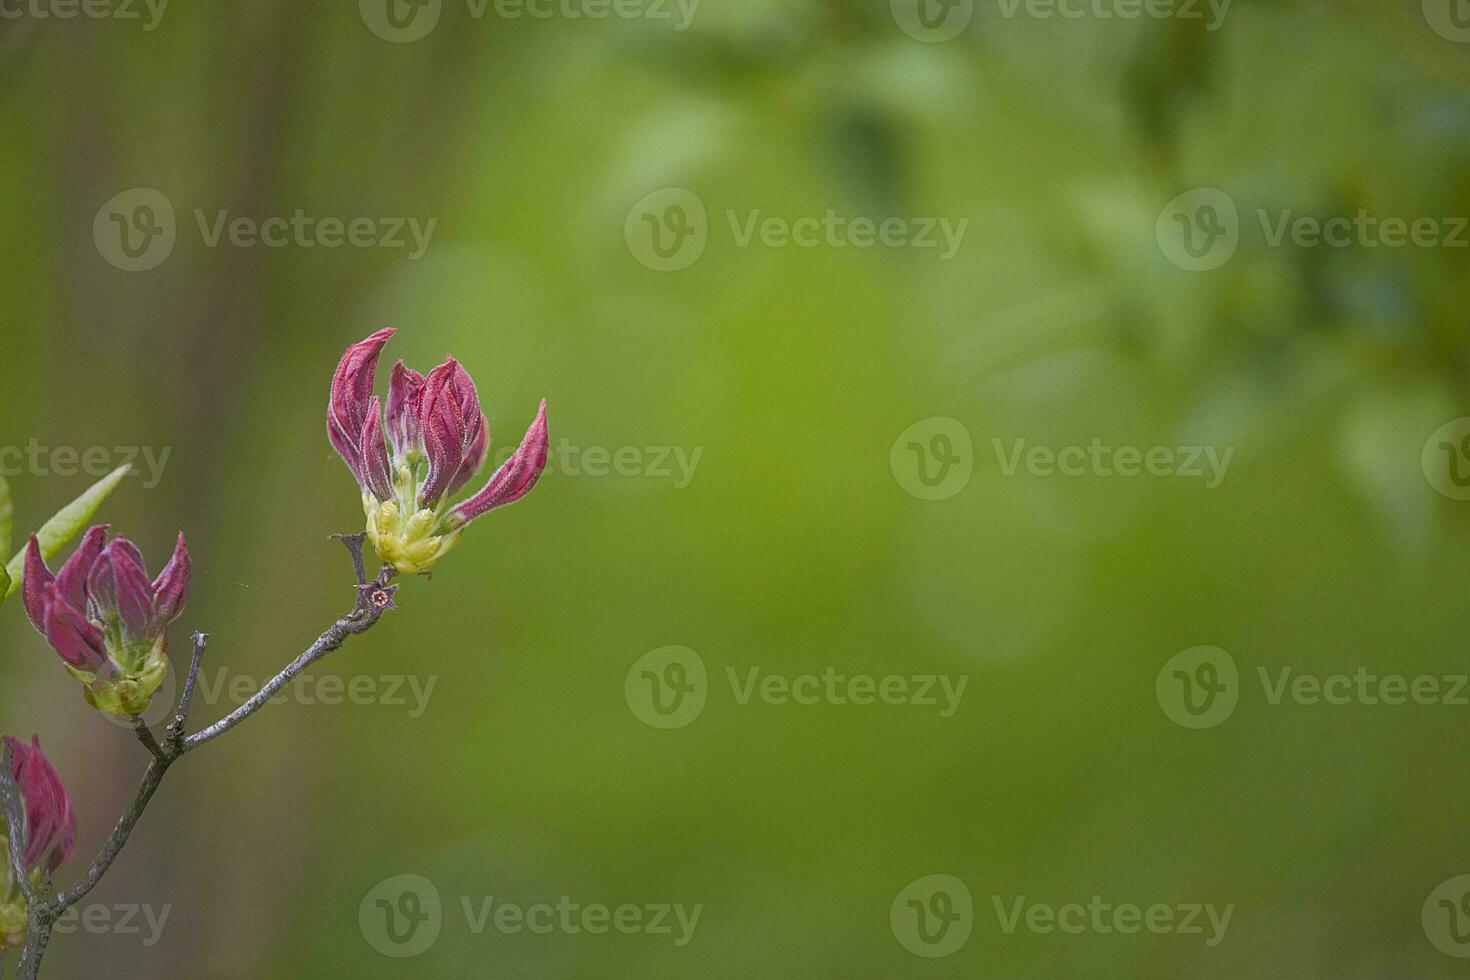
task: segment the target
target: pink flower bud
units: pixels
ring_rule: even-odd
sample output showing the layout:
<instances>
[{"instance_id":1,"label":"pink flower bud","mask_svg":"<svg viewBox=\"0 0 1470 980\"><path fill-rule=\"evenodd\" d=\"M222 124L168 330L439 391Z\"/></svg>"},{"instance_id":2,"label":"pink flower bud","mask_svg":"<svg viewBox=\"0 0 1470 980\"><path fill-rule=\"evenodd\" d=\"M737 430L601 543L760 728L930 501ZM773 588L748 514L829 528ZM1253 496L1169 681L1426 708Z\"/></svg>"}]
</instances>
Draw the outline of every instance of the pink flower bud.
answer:
<instances>
[{"instance_id":1,"label":"pink flower bud","mask_svg":"<svg viewBox=\"0 0 1470 980\"><path fill-rule=\"evenodd\" d=\"M24 799L26 844L23 861L27 869L53 873L72 856L77 836L77 820L71 801L54 768L42 752L38 736L34 736L29 746L13 736L5 735L1 741L12 751L12 775Z\"/></svg>"},{"instance_id":2,"label":"pink flower bud","mask_svg":"<svg viewBox=\"0 0 1470 980\"><path fill-rule=\"evenodd\" d=\"M465 524L489 510L518 500L534 486L546 463L548 441L544 403L520 447L478 495L454 508L449 500L479 473L490 450L489 425L472 378L453 356L424 376L397 361L390 375L385 420L380 399L373 394L373 374L382 348L394 331L387 328L346 349L334 376L329 400L328 427L333 446L348 464L362 489L368 537L380 559L405 574L428 572L458 541Z\"/></svg>"},{"instance_id":3,"label":"pink flower bud","mask_svg":"<svg viewBox=\"0 0 1470 980\"><path fill-rule=\"evenodd\" d=\"M141 553L134 544L121 536L104 543L106 526L93 527L59 575L53 577L43 561L34 535L29 543L22 589L28 616L75 676L87 685L87 697L98 709L123 716L141 713L166 673L166 629L180 614L188 595L191 565L184 538L180 533L172 558L157 579L150 582Z\"/></svg>"},{"instance_id":4,"label":"pink flower bud","mask_svg":"<svg viewBox=\"0 0 1470 980\"><path fill-rule=\"evenodd\" d=\"M530 492L544 469L548 454L548 430L546 414L546 403L543 398L537 415L516 451L496 472L480 492L456 507L453 513L465 523L472 521L490 510L516 502Z\"/></svg>"}]
</instances>

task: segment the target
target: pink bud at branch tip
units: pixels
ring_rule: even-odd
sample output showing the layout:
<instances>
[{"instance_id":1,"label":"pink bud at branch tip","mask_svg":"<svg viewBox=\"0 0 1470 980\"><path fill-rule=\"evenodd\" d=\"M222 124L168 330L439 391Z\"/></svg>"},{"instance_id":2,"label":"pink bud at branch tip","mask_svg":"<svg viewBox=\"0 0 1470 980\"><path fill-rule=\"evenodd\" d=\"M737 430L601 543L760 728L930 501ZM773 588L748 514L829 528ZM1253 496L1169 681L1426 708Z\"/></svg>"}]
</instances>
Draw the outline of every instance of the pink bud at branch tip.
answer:
<instances>
[{"instance_id":1,"label":"pink bud at branch tip","mask_svg":"<svg viewBox=\"0 0 1470 980\"><path fill-rule=\"evenodd\" d=\"M380 560L404 574L428 573L457 542L465 525L489 511L517 501L532 489L547 464L548 438L545 400L520 446L479 493L455 506L450 501L478 475L490 453L490 428L472 377L452 355L425 376L397 361L390 375L385 405L373 392L376 361L394 330L386 328L345 349L332 380L327 415L329 438L359 483L366 520L366 534Z\"/></svg>"},{"instance_id":2,"label":"pink bud at branch tip","mask_svg":"<svg viewBox=\"0 0 1470 980\"><path fill-rule=\"evenodd\" d=\"M72 673L86 685L87 699L98 709L121 717L141 713L166 673L166 630L182 612L190 590L191 560L181 532L170 560L158 577L150 582L140 550L123 536L106 541L106 525L92 527L59 574L53 576L45 563L35 536L28 543L22 589L27 616Z\"/></svg>"}]
</instances>

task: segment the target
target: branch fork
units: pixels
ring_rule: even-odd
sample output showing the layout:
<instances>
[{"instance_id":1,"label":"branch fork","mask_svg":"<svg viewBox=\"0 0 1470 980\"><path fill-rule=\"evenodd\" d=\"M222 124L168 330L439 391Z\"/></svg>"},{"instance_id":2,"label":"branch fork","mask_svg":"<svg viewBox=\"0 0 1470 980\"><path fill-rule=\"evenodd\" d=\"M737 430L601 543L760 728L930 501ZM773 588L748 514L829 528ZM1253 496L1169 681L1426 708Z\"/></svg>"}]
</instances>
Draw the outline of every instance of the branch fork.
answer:
<instances>
[{"instance_id":1,"label":"branch fork","mask_svg":"<svg viewBox=\"0 0 1470 980\"><path fill-rule=\"evenodd\" d=\"M10 869L27 904L28 926L17 974L18 980L32 980L36 977L55 923L64 912L85 897L100 881L122 850L169 768L183 755L228 732L264 706L283 687L311 665L342 645L348 637L368 632L386 611L395 609L395 569L385 564L375 579L367 579L363 551L366 534L334 535L349 552L357 579L354 607L329 627L309 648L284 668L247 701L215 723L191 735L186 734L188 715L209 638L203 631L193 634L193 651L183 690L173 717L161 742L141 716L132 716L134 733L151 757L141 783L93 863L73 886L58 893L47 876L36 885L23 867L26 836L24 799L14 777L12 751L7 745L0 760L0 809L7 822L6 846Z\"/></svg>"}]
</instances>

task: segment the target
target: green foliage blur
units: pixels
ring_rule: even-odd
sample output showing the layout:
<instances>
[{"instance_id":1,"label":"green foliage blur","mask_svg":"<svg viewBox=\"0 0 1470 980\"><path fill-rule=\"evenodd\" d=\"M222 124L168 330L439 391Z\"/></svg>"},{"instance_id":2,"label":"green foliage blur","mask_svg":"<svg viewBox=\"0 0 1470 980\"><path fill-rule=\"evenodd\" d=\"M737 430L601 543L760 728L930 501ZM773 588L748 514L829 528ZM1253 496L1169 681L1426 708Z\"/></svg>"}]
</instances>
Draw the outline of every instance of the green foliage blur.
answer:
<instances>
[{"instance_id":1,"label":"green foliage blur","mask_svg":"<svg viewBox=\"0 0 1470 980\"><path fill-rule=\"evenodd\" d=\"M1421 454L1438 428L1470 411L1466 249L1273 243L1259 216L1470 216L1470 47L1435 32L1417 0L1236 0L1217 29L1185 18L1043 17L984 0L959 36L938 42L906 33L887 0L702 0L687 24L645 16L531 18L445 0L436 27L417 40L385 40L355 3L168 4L158 21L40 17L28 0L0 25L0 448L16 504L16 541L94 480L55 451L146 449L101 514L160 567L181 528L194 554L194 596L172 639L176 664L196 628L212 635L196 727L233 708L231 684L264 681L352 604L350 568L330 533L361 530L359 491L324 436L327 383L344 346L387 324L400 329L385 355L425 370L452 352L475 376L502 456L549 399L552 465L530 498L479 520L431 578L404 582L397 612L313 670L371 703L294 695L175 768L93 905L170 909L160 936L81 926L55 938L46 975L61 977L1453 977L1465 969L1428 938L1420 910L1439 883L1470 871L1467 706L1271 702L1258 673L1463 675L1470 613L1470 505L1437 492ZM73 873L98 847L146 763L132 735L96 714L13 602L0 611L0 729L41 738L76 799L82 831ZM1003 931L993 904L1089 902L1234 904L1226 936ZM728 676L821 674L967 677L957 712L907 705L739 703ZM1031 446L1231 447L1224 479L1006 474L1003 459L1018 439ZM693 939L472 927L488 897L500 903L702 904ZM969 220L959 249L774 245L738 237L750 214L789 220L838 215ZM219 217L262 220L305 216L437 220L422 258L407 248L209 243ZM1240 705L1223 725L1191 731L1162 711L1154 682L1171 656L1203 644L1226 649L1240 668ZM970 941L944 959L916 957L896 938L889 907L908 883L931 873L957 876L975 899ZM691 648L708 668L708 704L688 726L661 731L631 711L624 680L640 656L669 645ZM106 202L135 187L156 189L177 209L177 243L157 268L128 273L101 254L93 228ZM1240 208L1239 251L1217 269L1189 272L1160 244L1160 213L1194 188L1219 188ZM365 897L397 875L423 875L441 897L439 939L413 958L385 957L365 935ZM657 272L631 243L640 200L669 187L691 191L706 209L707 247L688 268ZM900 433L935 416L957 420L973 441L973 472L962 490L936 501L905 490Z\"/></svg>"}]
</instances>

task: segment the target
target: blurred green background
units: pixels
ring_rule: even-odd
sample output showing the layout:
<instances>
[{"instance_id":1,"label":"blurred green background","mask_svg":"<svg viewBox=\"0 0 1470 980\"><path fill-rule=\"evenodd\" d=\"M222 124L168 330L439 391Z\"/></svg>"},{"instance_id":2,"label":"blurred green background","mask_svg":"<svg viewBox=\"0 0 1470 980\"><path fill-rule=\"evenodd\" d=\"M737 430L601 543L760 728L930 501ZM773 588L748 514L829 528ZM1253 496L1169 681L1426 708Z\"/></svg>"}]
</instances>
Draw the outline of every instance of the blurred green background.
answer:
<instances>
[{"instance_id":1,"label":"blurred green background","mask_svg":"<svg viewBox=\"0 0 1470 980\"><path fill-rule=\"evenodd\" d=\"M1470 869L1467 706L1271 703L1257 673L1464 675L1470 505L1435 491L1433 433L1469 411L1466 249L1272 243L1257 215L1435 218L1470 215L1470 54L1447 2L1236 0L1224 18L1048 16L1007 2L702 0L690 18L641 15L520 17L454 0L387 17L382 2L170 4L157 21L40 17L29 0L0 23L0 286L0 446L148 448L163 470L128 481L101 513L160 566L178 529L188 532L197 576L173 655L194 628L211 632L206 681L264 680L351 604L350 568L329 534L361 529L358 491L323 433L327 383L342 348L384 324L401 328L386 354L425 370L451 351L475 376L501 453L549 399L553 463L528 500L479 521L432 579L405 582L396 612L312 672L376 686L369 704L277 704L177 767L91 905L170 909L159 942L114 926L55 937L46 975L66 977L1452 977L1468 969L1434 942L1431 891ZM41 735L81 812L80 870L130 795L146 759L133 738L96 715L13 603L0 612L2 729ZM1089 902L1234 905L1225 937L1004 931L993 904ZM463 909L494 902L702 905L694 936L477 931ZM796 675L966 677L952 717L924 705L739 703L726 672ZM1231 448L1224 479L1007 473L995 447L1086 445ZM290 216L437 220L427 248L210 245L196 218ZM751 212L790 221L843 215L969 221L958 250L740 242ZM1238 706L1224 722L1196 731L1172 721L1154 684L1171 656L1203 644L1224 648L1239 667ZM889 910L910 882L935 873L957 877L974 900L968 943L942 959L913 955ZM643 655L687 646L708 669L703 713L678 729L646 725L624 683ZM373 891L400 874L426 877L439 895L439 938L417 957L389 958L372 941ZM1167 238L1171 200L1216 187L1239 209L1239 250L1216 268L1191 272ZM176 211L174 247L155 268L129 272L102 243L116 194L156 190ZM906 429L952 418L974 446L940 500L915 492ZM49 459L12 476L20 527L32 526L89 483ZM663 272L647 231L684 215L704 252ZM227 689L194 705L196 726L235 706ZM639 451L621 475L596 463L627 446ZM681 481L673 450L698 463Z\"/></svg>"}]
</instances>

